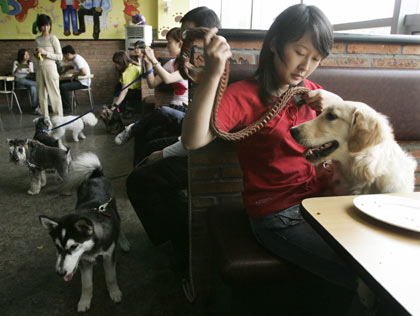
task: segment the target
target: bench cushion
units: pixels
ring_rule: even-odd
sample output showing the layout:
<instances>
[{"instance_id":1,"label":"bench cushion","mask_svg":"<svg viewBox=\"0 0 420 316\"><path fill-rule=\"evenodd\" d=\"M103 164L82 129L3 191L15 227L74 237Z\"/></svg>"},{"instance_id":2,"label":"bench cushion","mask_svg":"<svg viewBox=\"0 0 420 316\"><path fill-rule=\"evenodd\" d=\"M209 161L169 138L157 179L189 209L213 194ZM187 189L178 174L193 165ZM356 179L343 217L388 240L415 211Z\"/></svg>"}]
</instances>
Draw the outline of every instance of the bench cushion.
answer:
<instances>
[{"instance_id":1,"label":"bench cushion","mask_svg":"<svg viewBox=\"0 0 420 316\"><path fill-rule=\"evenodd\" d=\"M230 205L220 205L210 208L208 212L208 225L209 231L213 245L214 257L223 281L232 286L252 286L264 284L279 284L279 282L306 280L309 278L315 278L312 274L282 260L268 252L258 243L253 235L248 217L245 212L242 205L236 204Z\"/></svg>"}]
</instances>

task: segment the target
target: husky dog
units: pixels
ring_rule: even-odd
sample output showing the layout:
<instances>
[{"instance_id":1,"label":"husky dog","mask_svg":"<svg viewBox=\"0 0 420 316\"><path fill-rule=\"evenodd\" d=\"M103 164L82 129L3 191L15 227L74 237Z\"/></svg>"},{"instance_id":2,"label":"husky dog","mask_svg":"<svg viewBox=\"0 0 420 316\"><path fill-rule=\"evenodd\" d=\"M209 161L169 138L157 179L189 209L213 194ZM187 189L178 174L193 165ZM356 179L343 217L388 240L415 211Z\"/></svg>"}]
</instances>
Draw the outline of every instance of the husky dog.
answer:
<instances>
[{"instance_id":1,"label":"husky dog","mask_svg":"<svg viewBox=\"0 0 420 316\"><path fill-rule=\"evenodd\" d=\"M49 134L51 134L50 130L52 129L53 125L49 118L40 117L33 119L33 123L35 124L35 134L33 138L34 139L48 146L60 148L66 151L67 151L67 147L62 144L61 139L56 139Z\"/></svg>"},{"instance_id":2,"label":"husky dog","mask_svg":"<svg viewBox=\"0 0 420 316\"><path fill-rule=\"evenodd\" d=\"M31 173L31 185L27 193L31 195L39 194L41 188L46 185L46 169L55 169L62 180L66 180L68 176L69 168L71 161L70 149L66 151L59 148L47 146L36 140L26 139L7 139L7 143L9 146L9 151L10 161L22 165L27 165Z\"/></svg>"},{"instance_id":3,"label":"husky dog","mask_svg":"<svg viewBox=\"0 0 420 316\"><path fill-rule=\"evenodd\" d=\"M87 138L86 137L83 132L84 125L95 126L98 121L93 113L89 113L84 115L80 118L76 120L77 116L70 115L61 117L62 116L54 116L51 120L55 128L56 127L66 123L70 121L74 120L74 122L63 126L56 129L52 132L52 136L56 139L60 139L64 136L66 131L71 131L74 142L78 142L79 138L83 139Z\"/></svg>"},{"instance_id":4,"label":"husky dog","mask_svg":"<svg viewBox=\"0 0 420 316\"><path fill-rule=\"evenodd\" d=\"M103 256L103 261L107 286L111 299L117 303L121 301L122 295L117 282L116 271L115 251L117 240L123 250L129 251L129 244L120 230L120 218L117 210L116 201L113 195L111 181L104 176L99 159L95 154L89 152L81 155L73 161L69 182L74 186L78 186L77 195L76 212L56 219L41 215L39 218L41 223L49 232L57 249L56 272L68 282L72 279L80 263L82 289L78 307L79 312L87 311L90 307L93 288L92 280L93 266L97 256Z\"/></svg>"},{"instance_id":5,"label":"husky dog","mask_svg":"<svg viewBox=\"0 0 420 316\"><path fill-rule=\"evenodd\" d=\"M105 105L103 105L100 117L104 123L106 128L106 132L115 135L113 134L118 134L124 129L124 125L120 114L117 109L111 109L109 108Z\"/></svg>"}]
</instances>

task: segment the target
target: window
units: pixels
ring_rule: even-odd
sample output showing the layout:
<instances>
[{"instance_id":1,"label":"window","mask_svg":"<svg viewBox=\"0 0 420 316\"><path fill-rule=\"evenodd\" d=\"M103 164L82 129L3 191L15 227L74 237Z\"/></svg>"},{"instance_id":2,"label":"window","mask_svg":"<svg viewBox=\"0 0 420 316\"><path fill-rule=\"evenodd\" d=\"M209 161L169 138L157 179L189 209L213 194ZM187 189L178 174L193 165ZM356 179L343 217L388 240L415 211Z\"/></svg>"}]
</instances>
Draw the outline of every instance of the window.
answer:
<instances>
[{"instance_id":1,"label":"window","mask_svg":"<svg viewBox=\"0 0 420 316\"><path fill-rule=\"evenodd\" d=\"M228 29L254 29L267 30L277 15L286 8L294 4L303 3L310 5L315 5L321 9L328 17L333 25L335 32L381 34L420 34L420 0L349 0L345 1L329 0L237 0L190 0L190 7L206 6L214 10L220 17L223 28Z\"/></svg>"}]
</instances>

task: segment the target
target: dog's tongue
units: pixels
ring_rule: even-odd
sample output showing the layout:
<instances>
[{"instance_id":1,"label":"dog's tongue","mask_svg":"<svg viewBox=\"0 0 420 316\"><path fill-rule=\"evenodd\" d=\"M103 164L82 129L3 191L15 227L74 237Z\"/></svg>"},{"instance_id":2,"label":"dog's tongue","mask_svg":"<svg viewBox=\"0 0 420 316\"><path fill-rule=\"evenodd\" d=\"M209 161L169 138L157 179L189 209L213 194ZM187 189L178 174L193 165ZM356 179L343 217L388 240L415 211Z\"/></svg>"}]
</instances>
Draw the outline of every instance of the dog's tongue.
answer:
<instances>
[{"instance_id":1,"label":"dog's tongue","mask_svg":"<svg viewBox=\"0 0 420 316\"><path fill-rule=\"evenodd\" d=\"M67 282L71 280L74 274L73 272L68 275L64 276L64 281Z\"/></svg>"}]
</instances>

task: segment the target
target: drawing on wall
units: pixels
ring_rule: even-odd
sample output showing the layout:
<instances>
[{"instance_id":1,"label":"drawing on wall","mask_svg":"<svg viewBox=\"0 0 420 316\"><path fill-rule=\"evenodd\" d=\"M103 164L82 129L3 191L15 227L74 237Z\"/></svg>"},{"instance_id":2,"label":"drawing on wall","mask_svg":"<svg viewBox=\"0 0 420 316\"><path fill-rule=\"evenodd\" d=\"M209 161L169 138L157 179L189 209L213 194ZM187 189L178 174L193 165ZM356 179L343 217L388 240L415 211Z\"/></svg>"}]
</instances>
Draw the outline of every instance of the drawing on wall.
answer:
<instances>
[{"instance_id":1,"label":"drawing on wall","mask_svg":"<svg viewBox=\"0 0 420 316\"><path fill-rule=\"evenodd\" d=\"M145 23L146 17L140 13L140 0L41 0L0 0L0 39L33 39L33 35L38 33L36 22L37 15L43 13L49 15L52 20L52 33L60 38L96 39L117 39L124 38L125 30L123 26L135 23ZM154 4L154 0L142 0L146 2L146 11L151 9L147 7Z\"/></svg>"},{"instance_id":2,"label":"drawing on wall","mask_svg":"<svg viewBox=\"0 0 420 316\"><path fill-rule=\"evenodd\" d=\"M91 20L93 20L93 32L92 36L95 40L99 39L99 35L101 28L101 23L103 28L105 27L108 28L107 19L108 12L111 10L111 5L110 0L86 0L84 1L80 1L80 4L78 12L79 22L79 29L80 33L86 32L85 21L85 16L89 16L90 18L88 22L92 24Z\"/></svg>"},{"instance_id":3,"label":"drawing on wall","mask_svg":"<svg viewBox=\"0 0 420 316\"><path fill-rule=\"evenodd\" d=\"M168 31L173 27L174 27L172 22L171 20L171 25L165 25L160 27L158 31L160 36L163 38L165 38ZM174 22L179 23L183 16L183 13L181 12L177 12L172 15L173 21Z\"/></svg>"},{"instance_id":4,"label":"drawing on wall","mask_svg":"<svg viewBox=\"0 0 420 316\"><path fill-rule=\"evenodd\" d=\"M140 6L138 0L123 0L124 4L124 10L125 26L130 25L130 23L132 20L132 16L139 15L140 15L139 6Z\"/></svg>"}]
</instances>

